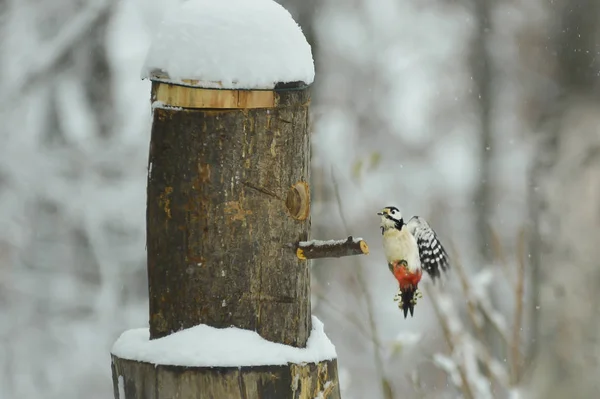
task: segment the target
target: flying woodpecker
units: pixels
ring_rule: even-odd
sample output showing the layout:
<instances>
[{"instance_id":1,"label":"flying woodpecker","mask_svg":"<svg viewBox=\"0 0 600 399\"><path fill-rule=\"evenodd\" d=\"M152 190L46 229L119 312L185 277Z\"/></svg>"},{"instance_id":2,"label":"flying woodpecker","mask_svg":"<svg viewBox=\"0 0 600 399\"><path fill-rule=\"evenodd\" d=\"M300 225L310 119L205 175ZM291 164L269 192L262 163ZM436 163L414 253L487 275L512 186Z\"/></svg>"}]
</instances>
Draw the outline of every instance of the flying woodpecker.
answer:
<instances>
[{"instance_id":1,"label":"flying woodpecker","mask_svg":"<svg viewBox=\"0 0 600 399\"><path fill-rule=\"evenodd\" d=\"M406 223L397 207L390 206L377 213L381 218L381 227L384 251L389 268L399 283L399 291L393 299L399 302L398 307L403 310L405 319L409 311L412 317L417 299L423 296L417 288L422 276L422 270L426 271L434 282L440 277L442 271L446 272L450 267L449 258L446 251L438 239L434 231L424 219L418 216L414 216Z\"/></svg>"}]
</instances>

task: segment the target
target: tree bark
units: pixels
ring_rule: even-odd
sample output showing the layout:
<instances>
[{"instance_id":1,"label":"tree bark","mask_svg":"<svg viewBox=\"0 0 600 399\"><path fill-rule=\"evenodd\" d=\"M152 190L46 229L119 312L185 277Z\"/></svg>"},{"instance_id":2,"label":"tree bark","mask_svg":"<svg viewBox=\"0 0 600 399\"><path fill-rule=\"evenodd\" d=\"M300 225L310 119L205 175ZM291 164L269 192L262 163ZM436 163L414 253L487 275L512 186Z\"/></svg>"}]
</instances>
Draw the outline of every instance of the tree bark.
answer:
<instances>
[{"instance_id":1,"label":"tree bark","mask_svg":"<svg viewBox=\"0 0 600 399\"><path fill-rule=\"evenodd\" d=\"M304 348L310 329L309 266L284 247L288 243L308 239L310 218L299 220L292 215L282 200L293 185L300 181L309 182L310 150L308 132L308 117L309 91L305 89L275 91L275 108L243 109L188 109L154 108L149 163L147 218L147 241L151 339L163 337L173 332L200 324L221 327L233 326L256 331L266 340Z\"/></svg>"},{"instance_id":2,"label":"tree bark","mask_svg":"<svg viewBox=\"0 0 600 399\"><path fill-rule=\"evenodd\" d=\"M261 398L332 399L340 397L337 373L337 360L299 365L280 366L199 368L193 367L156 366L152 364L120 359L113 356L112 372L113 380L118 382L114 385L114 399L134 398L140 399L179 398L212 399L216 398L239 399Z\"/></svg>"}]
</instances>

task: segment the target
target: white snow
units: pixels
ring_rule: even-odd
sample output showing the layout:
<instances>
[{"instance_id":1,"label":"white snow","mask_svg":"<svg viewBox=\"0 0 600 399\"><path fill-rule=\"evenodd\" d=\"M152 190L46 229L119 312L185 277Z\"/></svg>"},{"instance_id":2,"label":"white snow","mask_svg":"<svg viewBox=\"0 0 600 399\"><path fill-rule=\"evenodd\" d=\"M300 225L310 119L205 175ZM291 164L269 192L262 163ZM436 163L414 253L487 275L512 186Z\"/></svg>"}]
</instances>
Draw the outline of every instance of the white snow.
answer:
<instances>
[{"instance_id":1,"label":"white snow","mask_svg":"<svg viewBox=\"0 0 600 399\"><path fill-rule=\"evenodd\" d=\"M158 100L152 102L151 107L152 110L159 108L160 109L166 109L177 110L179 111L184 109L181 107L172 106L167 104L162 101L158 101Z\"/></svg>"},{"instance_id":2,"label":"white snow","mask_svg":"<svg viewBox=\"0 0 600 399\"><path fill-rule=\"evenodd\" d=\"M433 354L433 362L437 367L446 372L446 373L451 379L453 384L458 387L462 386L462 380L459 373L458 367L453 359L440 353Z\"/></svg>"},{"instance_id":3,"label":"white snow","mask_svg":"<svg viewBox=\"0 0 600 399\"><path fill-rule=\"evenodd\" d=\"M464 340L461 346L457 348L459 353L455 355L462 357L464 366L465 374L470 383L471 386L475 392L475 397L485 399L493 397L490 387L490 381L481 372L475 347L470 340Z\"/></svg>"},{"instance_id":4,"label":"white snow","mask_svg":"<svg viewBox=\"0 0 600 399\"><path fill-rule=\"evenodd\" d=\"M399 333L398 333L394 341L397 344L399 344L407 347L416 345L420 341L422 337L420 333L418 333L407 331L403 331Z\"/></svg>"},{"instance_id":5,"label":"white snow","mask_svg":"<svg viewBox=\"0 0 600 399\"><path fill-rule=\"evenodd\" d=\"M272 89L276 83L300 81L309 84L313 82L315 74L311 48L301 30L288 11L273 0L188 0L170 11L160 25L150 47L142 72L142 78L149 78L156 72L167 74L170 81L180 82L184 79L199 80L198 86L213 88Z\"/></svg>"},{"instance_id":6,"label":"white snow","mask_svg":"<svg viewBox=\"0 0 600 399\"><path fill-rule=\"evenodd\" d=\"M299 247L303 247L314 246L318 247L327 246L332 246L341 245L347 242L349 240L347 239L343 239L341 240L328 240L326 241L322 240L318 240L302 241L298 243ZM363 238L359 237L351 239L353 240L351 241L356 244L363 240Z\"/></svg>"},{"instance_id":7,"label":"white snow","mask_svg":"<svg viewBox=\"0 0 600 399\"><path fill-rule=\"evenodd\" d=\"M320 391L314 399L326 399L325 393L326 395L326 393L330 388L333 384L333 382L331 381L327 381L323 386L323 390Z\"/></svg>"},{"instance_id":8,"label":"white snow","mask_svg":"<svg viewBox=\"0 0 600 399\"><path fill-rule=\"evenodd\" d=\"M509 336L509 327L503 314L497 311L491 303L490 296L488 291L491 284L495 278L494 271L488 268L481 271L473 278L473 294L482 310L485 314L505 336Z\"/></svg>"},{"instance_id":9,"label":"white snow","mask_svg":"<svg viewBox=\"0 0 600 399\"><path fill-rule=\"evenodd\" d=\"M231 327L222 329L201 325L180 331L159 339L149 340L149 328L142 328L125 331L117 340L113 346L111 353L121 358L155 364L195 367L233 367L275 365L285 365L289 363L317 363L321 361L335 359L337 356L335 348L325 333L323 323L313 315L312 320L312 330L306 348L297 348L265 340L254 331Z\"/></svg>"},{"instance_id":10,"label":"white snow","mask_svg":"<svg viewBox=\"0 0 600 399\"><path fill-rule=\"evenodd\" d=\"M123 376L119 376L118 379L118 389L119 399L126 399L125 392L124 384L124 380Z\"/></svg>"}]
</instances>

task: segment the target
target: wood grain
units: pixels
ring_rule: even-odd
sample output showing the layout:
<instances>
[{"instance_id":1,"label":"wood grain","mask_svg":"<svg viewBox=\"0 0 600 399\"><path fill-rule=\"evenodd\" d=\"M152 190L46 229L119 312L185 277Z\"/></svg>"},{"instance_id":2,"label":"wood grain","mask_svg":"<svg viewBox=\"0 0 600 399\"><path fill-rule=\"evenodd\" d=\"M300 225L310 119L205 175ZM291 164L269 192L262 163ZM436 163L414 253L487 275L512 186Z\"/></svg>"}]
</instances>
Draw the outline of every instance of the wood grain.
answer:
<instances>
[{"instance_id":1,"label":"wood grain","mask_svg":"<svg viewBox=\"0 0 600 399\"><path fill-rule=\"evenodd\" d=\"M317 398L324 399L340 399L337 371L337 360L298 365L292 364L285 366L227 367L205 368L156 365L124 359L112 356L112 371L115 399L162 399L166 398L195 399L309 399ZM121 377L121 391L125 394L124 398L119 396L119 377Z\"/></svg>"},{"instance_id":2,"label":"wood grain","mask_svg":"<svg viewBox=\"0 0 600 399\"><path fill-rule=\"evenodd\" d=\"M153 95L154 101L159 101L174 107L190 108L227 109L241 109L272 108L276 106L277 95L274 91L268 90L244 90L212 89L169 84L164 82L153 82Z\"/></svg>"}]
</instances>

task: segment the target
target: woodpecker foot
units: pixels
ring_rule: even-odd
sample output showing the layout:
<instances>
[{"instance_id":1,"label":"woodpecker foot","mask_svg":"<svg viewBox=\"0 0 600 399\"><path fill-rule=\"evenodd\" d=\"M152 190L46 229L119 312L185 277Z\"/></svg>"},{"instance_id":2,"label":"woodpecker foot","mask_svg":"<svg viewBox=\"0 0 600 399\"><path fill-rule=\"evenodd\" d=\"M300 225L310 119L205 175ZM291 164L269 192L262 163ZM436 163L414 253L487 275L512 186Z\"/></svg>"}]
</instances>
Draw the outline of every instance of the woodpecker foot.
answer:
<instances>
[{"instance_id":1,"label":"woodpecker foot","mask_svg":"<svg viewBox=\"0 0 600 399\"><path fill-rule=\"evenodd\" d=\"M402 309L404 305L402 299L402 292L399 288L398 291L394 297L393 300L398 302L398 308Z\"/></svg>"},{"instance_id":2,"label":"woodpecker foot","mask_svg":"<svg viewBox=\"0 0 600 399\"><path fill-rule=\"evenodd\" d=\"M403 292L399 289L395 296L394 297L393 301L397 301L401 300L402 293Z\"/></svg>"},{"instance_id":3,"label":"woodpecker foot","mask_svg":"<svg viewBox=\"0 0 600 399\"><path fill-rule=\"evenodd\" d=\"M414 294L413 299L412 297L411 302L414 306L415 305L417 304L417 300L422 298L423 296L421 291L417 289Z\"/></svg>"}]
</instances>

